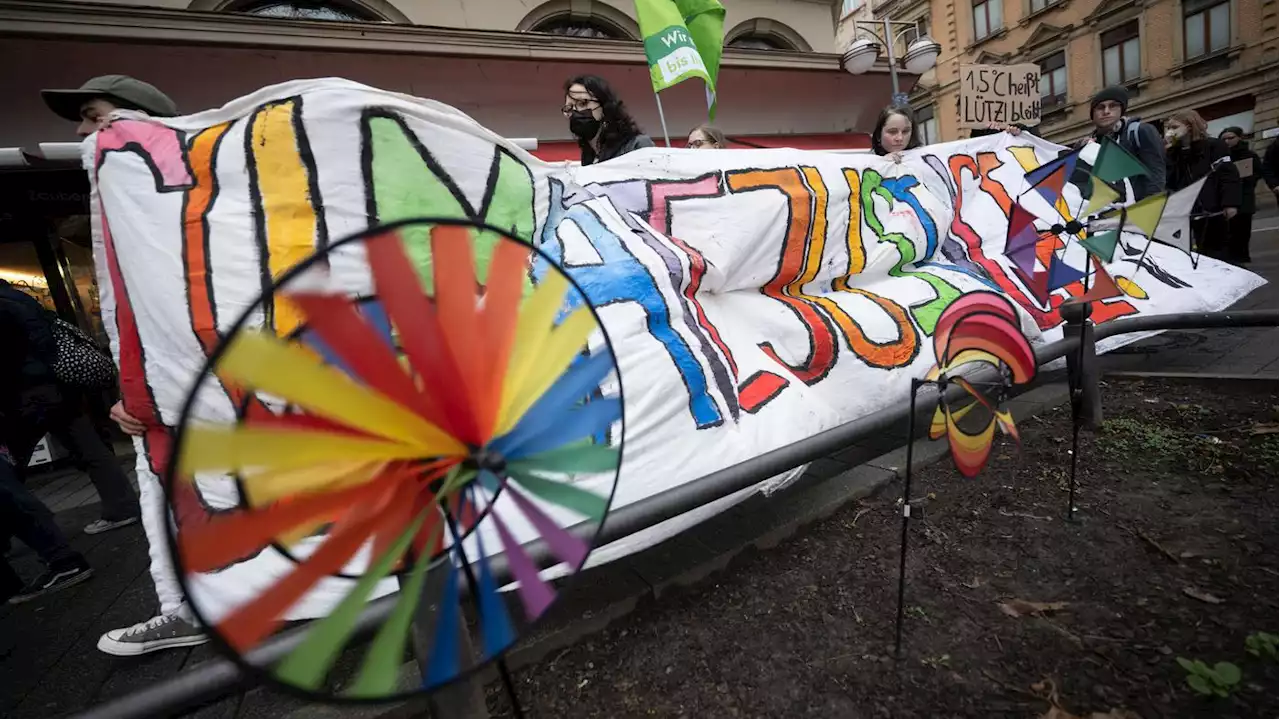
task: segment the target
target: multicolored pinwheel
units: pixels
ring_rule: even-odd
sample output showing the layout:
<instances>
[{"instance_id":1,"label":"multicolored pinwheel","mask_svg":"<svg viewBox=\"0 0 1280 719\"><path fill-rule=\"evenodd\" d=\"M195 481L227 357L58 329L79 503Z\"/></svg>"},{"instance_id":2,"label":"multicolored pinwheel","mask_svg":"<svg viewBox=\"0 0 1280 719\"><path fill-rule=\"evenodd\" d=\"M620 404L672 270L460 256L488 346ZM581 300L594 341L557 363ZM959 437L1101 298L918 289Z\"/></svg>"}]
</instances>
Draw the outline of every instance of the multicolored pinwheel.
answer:
<instances>
[{"instance_id":1,"label":"multicolored pinwheel","mask_svg":"<svg viewBox=\"0 0 1280 719\"><path fill-rule=\"evenodd\" d=\"M395 223L341 240L289 272L244 315L210 359L183 412L169 478L173 484L237 477L241 504L199 522L179 523L171 547L185 585L275 546L293 561L288 570L227 611L209 617L193 592L193 607L221 646L238 662L275 633L314 589L337 599L328 614L305 625L301 643L273 667L250 668L309 697L330 700L379 700L440 687L508 650L523 628L546 612L557 592L542 578L532 542L574 573L583 565L612 498L621 451L622 400L614 381L615 359L596 315L572 281L553 265L535 289L527 280L535 249L495 228L462 222L420 220ZM338 285L329 265L349 267L362 249L373 279L374 294L360 298L314 288ZM218 389L218 381L240 404L237 420L219 425L199 418L202 393ZM368 643L356 623L371 598L399 589L394 607ZM283 307L302 321L285 339L250 323ZM414 623L421 678L408 686L399 678ZM505 596L498 589L505 580L515 585ZM510 580L501 579L496 549ZM619 447L595 439L617 436Z\"/></svg>"},{"instance_id":2,"label":"multicolored pinwheel","mask_svg":"<svg viewBox=\"0 0 1280 719\"><path fill-rule=\"evenodd\" d=\"M997 423L1007 435L1019 440L1012 415L999 407L1006 386L1026 384L1034 379L1037 367L1034 352L1020 330L1016 310L1008 300L994 293L980 291L965 294L950 304L940 316L933 339L937 363L926 376L925 381L943 384L956 383L975 401L957 409L952 408L946 398L945 385L930 426L930 439L947 437L957 469L967 478L975 477L987 463ZM985 395L970 381L959 375L959 369L975 363L986 363L1009 371L1001 373L1001 381L994 400ZM978 431L965 431L960 423L977 408L987 413L987 421L978 423Z\"/></svg>"},{"instance_id":3,"label":"multicolored pinwheel","mask_svg":"<svg viewBox=\"0 0 1280 719\"><path fill-rule=\"evenodd\" d=\"M1169 197L1165 192L1153 195L1125 208L1113 207L1120 196L1109 184L1146 174L1147 170L1138 159L1110 138L1103 138L1090 171L1078 168L1080 149L1026 172L1028 189L1019 195L1012 208L1004 253L1012 262L1028 288L1042 301L1047 303L1049 293L1076 282L1084 283L1085 292L1072 301L1091 302L1121 296L1131 284L1127 278L1113 278L1103 266L1113 261L1122 231L1138 233L1147 238L1147 250L1153 239L1166 239L1159 227ZM1038 196L1054 208L1057 217L1050 221L1040 218L1022 203L1026 196ZM1066 261L1067 250L1073 238L1086 252L1085 268L1081 269ZM1086 201L1073 212L1063 194L1067 184L1076 184ZM1137 262L1140 271L1146 250ZM1189 239L1185 249L1190 253Z\"/></svg>"}]
</instances>

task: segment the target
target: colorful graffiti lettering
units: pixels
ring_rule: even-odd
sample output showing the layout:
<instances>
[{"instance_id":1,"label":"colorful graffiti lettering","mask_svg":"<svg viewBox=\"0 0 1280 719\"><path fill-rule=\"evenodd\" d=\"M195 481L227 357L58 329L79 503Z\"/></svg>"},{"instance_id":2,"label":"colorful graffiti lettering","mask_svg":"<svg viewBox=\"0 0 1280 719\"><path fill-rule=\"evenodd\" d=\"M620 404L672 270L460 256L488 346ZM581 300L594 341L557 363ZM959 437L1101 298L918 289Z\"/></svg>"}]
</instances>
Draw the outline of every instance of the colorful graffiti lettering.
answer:
<instances>
[{"instance_id":1,"label":"colorful graffiti lettering","mask_svg":"<svg viewBox=\"0 0 1280 719\"><path fill-rule=\"evenodd\" d=\"M698 429L717 426L725 420L711 393L705 373L689 345L672 324L672 312L647 267L635 257L618 234L607 227L595 210L585 201L592 198L585 193L576 201L566 196L565 185L553 178L550 182L550 206L539 246L550 259L561 267L584 291L587 301L597 308L619 303L634 303L643 309L648 333L661 344L674 363L689 394L690 413ZM590 243L600 261L593 264L575 264L565 260L565 247L560 232L563 223L572 223ZM548 267L540 261L534 265L535 280L540 279Z\"/></svg>"}]
</instances>

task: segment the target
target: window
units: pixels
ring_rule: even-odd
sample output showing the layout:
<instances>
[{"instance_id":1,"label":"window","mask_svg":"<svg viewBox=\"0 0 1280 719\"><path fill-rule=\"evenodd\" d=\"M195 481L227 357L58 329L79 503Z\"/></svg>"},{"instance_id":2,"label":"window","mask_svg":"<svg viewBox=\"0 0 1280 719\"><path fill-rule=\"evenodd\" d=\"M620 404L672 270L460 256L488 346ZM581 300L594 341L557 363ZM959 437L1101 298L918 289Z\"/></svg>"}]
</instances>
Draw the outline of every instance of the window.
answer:
<instances>
[{"instance_id":1,"label":"window","mask_svg":"<svg viewBox=\"0 0 1280 719\"><path fill-rule=\"evenodd\" d=\"M1038 12L1056 4L1059 0L1030 0L1029 8L1032 13Z\"/></svg>"},{"instance_id":2,"label":"window","mask_svg":"<svg viewBox=\"0 0 1280 719\"><path fill-rule=\"evenodd\" d=\"M843 0L842 2L841 19L855 12L863 6L865 0Z\"/></svg>"},{"instance_id":3,"label":"window","mask_svg":"<svg viewBox=\"0 0 1280 719\"><path fill-rule=\"evenodd\" d=\"M299 0L291 2L275 1L259 2L235 7L237 11L259 16L289 19L320 20L358 22L377 20L377 19L348 5L329 2L307 2Z\"/></svg>"},{"instance_id":4,"label":"window","mask_svg":"<svg viewBox=\"0 0 1280 719\"><path fill-rule=\"evenodd\" d=\"M1226 49L1230 43L1230 2L1218 0L1188 0L1184 5L1184 59L1191 60Z\"/></svg>"},{"instance_id":5,"label":"window","mask_svg":"<svg viewBox=\"0 0 1280 719\"><path fill-rule=\"evenodd\" d=\"M937 122L934 112L934 107L930 105L915 112L914 123L914 131L921 145L929 145L940 141Z\"/></svg>"},{"instance_id":6,"label":"window","mask_svg":"<svg viewBox=\"0 0 1280 719\"><path fill-rule=\"evenodd\" d=\"M614 39L627 39L626 35L609 26L589 20L578 20L567 17L561 17L548 20L537 25L531 29L532 32L552 34L574 37Z\"/></svg>"},{"instance_id":7,"label":"window","mask_svg":"<svg viewBox=\"0 0 1280 719\"><path fill-rule=\"evenodd\" d=\"M975 0L973 7L974 36L975 42L991 35L1002 28L1003 24L1001 4L1003 0Z\"/></svg>"},{"instance_id":8,"label":"window","mask_svg":"<svg viewBox=\"0 0 1280 719\"><path fill-rule=\"evenodd\" d=\"M1041 69L1040 90L1042 107L1054 107L1065 103L1067 99L1067 74L1065 64L1065 54L1062 50L1041 60L1039 64Z\"/></svg>"},{"instance_id":9,"label":"window","mask_svg":"<svg viewBox=\"0 0 1280 719\"><path fill-rule=\"evenodd\" d=\"M924 37L927 37L929 33L929 21L928 17L921 17L913 22L913 26L902 31L902 44L904 48L909 48L911 44Z\"/></svg>"},{"instance_id":10,"label":"window","mask_svg":"<svg viewBox=\"0 0 1280 719\"><path fill-rule=\"evenodd\" d=\"M1103 80L1104 86L1122 85L1137 78L1141 75L1139 25L1137 19L1102 33L1100 39L1102 48Z\"/></svg>"},{"instance_id":11,"label":"window","mask_svg":"<svg viewBox=\"0 0 1280 719\"><path fill-rule=\"evenodd\" d=\"M735 48L761 50L785 50L790 49L776 39L770 36L758 35L742 35L728 42L726 46Z\"/></svg>"}]
</instances>

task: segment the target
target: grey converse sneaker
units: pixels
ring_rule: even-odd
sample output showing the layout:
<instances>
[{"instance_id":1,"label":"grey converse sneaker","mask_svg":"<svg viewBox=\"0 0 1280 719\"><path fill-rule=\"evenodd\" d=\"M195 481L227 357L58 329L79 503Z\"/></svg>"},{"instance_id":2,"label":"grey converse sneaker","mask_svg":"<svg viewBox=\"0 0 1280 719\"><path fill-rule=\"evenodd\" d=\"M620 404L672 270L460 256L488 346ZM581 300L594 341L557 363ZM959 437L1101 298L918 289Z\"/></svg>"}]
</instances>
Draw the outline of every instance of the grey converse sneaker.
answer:
<instances>
[{"instance_id":1,"label":"grey converse sneaker","mask_svg":"<svg viewBox=\"0 0 1280 719\"><path fill-rule=\"evenodd\" d=\"M89 535L94 535L115 529L131 525L139 521L139 517L134 516L118 520L99 519L92 522L84 528L84 532Z\"/></svg>"},{"instance_id":2,"label":"grey converse sneaker","mask_svg":"<svg viewBox=\"0 0 1280 719\"><path fill-rule=\"evenodd\" d=\"M208 638L199 627L176 614L159 615L147 621L125 628L113 630L103 634L97 645L99 650L112 655L121 656L136 656L164 649L195 646L206 643Z\"/></svg>"}]
</instances>

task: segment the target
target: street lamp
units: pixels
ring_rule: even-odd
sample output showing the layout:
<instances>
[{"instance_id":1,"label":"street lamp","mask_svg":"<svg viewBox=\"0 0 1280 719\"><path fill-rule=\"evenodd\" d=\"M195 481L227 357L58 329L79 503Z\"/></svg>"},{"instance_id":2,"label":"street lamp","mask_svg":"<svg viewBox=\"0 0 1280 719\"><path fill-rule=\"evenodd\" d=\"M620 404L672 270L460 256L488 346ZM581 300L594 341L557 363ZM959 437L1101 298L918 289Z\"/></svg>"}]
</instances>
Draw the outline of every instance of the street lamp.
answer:
<instances>
[{"instance_id":1,"label":"street lamp","mask_svg":"<svg viewBox=\"0 0 1280 719\"><path fill-rule=\"evenodd\" d=\"M851 74L860 75L870 70L878 59L882 42L886 49L892 84L893 100L894 104L904 104L905 100L900 90L898 71L898 62L894 55L894 46L908 31L916 28L916 23L884 19L870 23L855 20L854 31L862 30L872 37L857 38L851 43L843 55L843 68ZM925 36L917 39L908 46L902 61L904 70L916 75L923 74L935 66L941 50L940 44ZM901 28L894 34L894 25ZM878 28L881 34L875 33Z\"/></svg>"}]
</instances>

